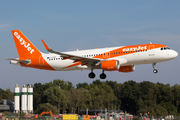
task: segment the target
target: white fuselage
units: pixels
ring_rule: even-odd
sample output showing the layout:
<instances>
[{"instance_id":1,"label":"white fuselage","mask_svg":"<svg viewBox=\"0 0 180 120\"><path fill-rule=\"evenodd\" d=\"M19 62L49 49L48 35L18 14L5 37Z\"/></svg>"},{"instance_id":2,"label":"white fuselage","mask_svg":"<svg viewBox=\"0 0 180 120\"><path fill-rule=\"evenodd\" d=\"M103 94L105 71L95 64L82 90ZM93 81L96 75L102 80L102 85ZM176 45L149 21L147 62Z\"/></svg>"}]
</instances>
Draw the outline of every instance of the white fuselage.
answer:
<instances>
[{"instance_id":1,"label":"white fuselage","mask_svg":"<svg viewBox=\"0 0 180 120\"><path fill-rule=\"evenodd\" d=\"M123 66L130 65L147 64L162 62L167 61L173 59L178 55L176 51L169 49L165 50L161 50L160 48L149 50L141 52L138 52L130 54L119 56L111 58L111 54L107 55L105 55L102 53L105 53L121 47L113 47L111 48L105 48L97 49L83 50L67 52L62 52L65 53L80 56L88 58L92 58L100 54L103 54L103 56L104 60L108 59L108 61L110 57L110 59L114 59L125 58L127 61L127 63L123 64ZM91 69L91 68L87 66L83 66L79 65L67 68L64 67L66 67L73 64L74 61L69 59L63 60L63 59L60 55L54 54L51 53L47 54L42 53L43 58L47 61L46 62L56 70L59 71L63 71L78 70L87 69ZM64 68L66 69L63 69Z\"/></svg>"}]
</instances>

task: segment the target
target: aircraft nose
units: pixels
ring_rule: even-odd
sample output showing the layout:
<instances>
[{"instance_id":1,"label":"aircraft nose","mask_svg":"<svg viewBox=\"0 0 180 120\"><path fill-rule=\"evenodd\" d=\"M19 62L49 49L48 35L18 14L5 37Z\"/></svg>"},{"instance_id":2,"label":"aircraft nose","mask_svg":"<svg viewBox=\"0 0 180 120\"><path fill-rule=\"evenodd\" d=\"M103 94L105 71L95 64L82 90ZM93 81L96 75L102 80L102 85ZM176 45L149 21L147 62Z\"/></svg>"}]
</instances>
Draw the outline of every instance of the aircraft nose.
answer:
<instances>
[{"instance_id":1,"label":"aircraft nose","mask_svg":"<svg viewBox=\"0 0 180 120\"><path fill-rule=\"evenodd\" d=\"M175 51L172 52L172 57L175 58L178 56L178 53Z\"/></svg>"}]
</instances>

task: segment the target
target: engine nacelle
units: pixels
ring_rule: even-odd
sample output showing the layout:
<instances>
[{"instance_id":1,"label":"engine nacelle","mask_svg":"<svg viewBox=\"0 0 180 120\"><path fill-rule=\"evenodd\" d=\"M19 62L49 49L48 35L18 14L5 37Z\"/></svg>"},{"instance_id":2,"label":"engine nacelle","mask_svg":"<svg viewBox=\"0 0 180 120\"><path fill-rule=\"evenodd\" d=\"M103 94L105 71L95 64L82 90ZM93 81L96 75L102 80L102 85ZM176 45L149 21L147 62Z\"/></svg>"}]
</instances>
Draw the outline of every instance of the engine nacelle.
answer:
<instances>
[{"instance_id":1,"label":"engine nacelle","mask_svg":"<svg viewBox=\"0 0 180 120\"><path fill-rule=\"evenodd\" d=\"M107 71L112 71L119 70L120 66L120 64L118 60L110 60L108 61L103 61L101 62L101 66L102 70Z\"/></svg>"},{"instance_id":2,"label":"engine nacelle","mask_svg":"<svg viewBox=\"0 0 180 120\"><path fill-rule=\"evenodd\" d=\"M129 72L133 72L135 70L135 66L133 65L131 66L121 66L119 70L117 71L122 72L127 72L125 73Z\"/></svg>"}]
</instances>

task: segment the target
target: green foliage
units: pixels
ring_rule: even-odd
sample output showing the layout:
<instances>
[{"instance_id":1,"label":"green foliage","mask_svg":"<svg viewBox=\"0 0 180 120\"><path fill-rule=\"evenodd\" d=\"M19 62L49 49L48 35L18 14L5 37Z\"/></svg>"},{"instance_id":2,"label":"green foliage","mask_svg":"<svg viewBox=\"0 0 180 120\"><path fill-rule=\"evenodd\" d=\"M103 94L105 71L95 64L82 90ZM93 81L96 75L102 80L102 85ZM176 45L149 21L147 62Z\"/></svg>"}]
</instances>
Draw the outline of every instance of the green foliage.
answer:
<instances>
[{"instance_id":1,"label":"green foliage","mask_svg":"<svg viewBox=\"0 0 180 120\"><path fill-rule=\"evenodd\" d=\"M34 92L33 96L34 102L34 108L36 113L40 113L44 111L48 111L51 110L54 114L65 113L75 113L79 114L81 109L101 109L99 108L106 109L104 108L111 109L120 109L128 112L135 115L139 115L139 113L144 114L150 111L150 115L158 116L175 115L180 115L180 85L171 86L168 84L157 83L153 83L148 81L145 81L138 83L132 80L122 83L118 83L115 81L105 81L95 80L90 84L86 83L78 83L75 89L71 82L57 79L52 82L46 83L45 84L37 83L34 84ZM9 99L13 100L13 93L8 89L4 90L0 88L0 99Z\"/></svg>"},{"instance_id":2,"label":"green foliage","mask_svg":"<svg viewBox=\"0 0 180 120\"><path fill-rule=\"evenodd\" d=\"M0 95L2 96L0 98L5 99L10 99L12 102L14 99L14 95L11 91L10 89L6 89L5 91L1 89L0 92L2 92Z\"/></svg>"},{"instance_id":3,"label":"green foliage","mask_svg":"<svg viewBox=\"0 0 180 120\"><path fill-rule=\"evenodd\" d=\"M66 104L67 98L65 94L65 91L61 89L57 86L53 87L51 87L44 91L44 95L48 96L47 97L47 101L54 106L55 106L58 108L56 109L60 111L62 105Z\"/></svg>"},{"instance_id":4,"label":"green foliage","mask_svg":"<svg viewBox=\"0 0 180 120\"><path fill-rule=\"evenodd\" d=\"M3 93L4 95L4 90L0 88L0 100L4 98Z\"/></svg>"},{"instance_id":5,"label":"green foliage","mask_svg":"<svg viewBox=\"0 0 180 120\"><path fill-rule=\"evenodd\" d=\"M88 85L88 83L84 82L86 83L79 83L76 85L77 89L80 88L86 88Z\"/></svg>"},{"instance_id":6,"label":"green foliage","mask_svg":"<svg viewBox=\"0 0 180 120\"><path fill-rule=\"evenodd\" d=\"M51 110L53 114L58 114L58 112L56 108L49 103L43 103L42 105L41 103L35 112L35 113L39 114L45 111L50 111Z\"/></svg>"},{"instance_id":7,"label":"green foliage","mask_svg":"<svg viewBox=\"0 0 180 120\"><path fill-rule=\"evenodd\" d=\"M70 90L72 87L73 89L73 87L71 82L57 79L53 81L53 86L57 86L63 90Z\"/></svg>"},{"instance_id":8,"label":"green foliage","mask_svg":"<svg viewBox=\"0 0 180 120\"><path fill-rule=\"evenodd\" d=\"M7 111L3 112L4 115L9 115L11 114Z\"/></svg>"},{"instance_id":9,"label":"green foliage","mask_svg":"<svg viewBox=\"0 0 180 120\"><path fill-rule=\"evenodd\" d=\"M135 116L133 116L133 120L139 120L141 119Z\"/></svg>"},{"instance_id":10,"label":"green foliage","mask_svg":"<svg viewBox=\"0 0 180 120\"><path fill-rule=\"evenodd\" d=\"M23 112L19 114L21 115L19 116L23 117L27 114Z\"/></svg>"}]
</instances>

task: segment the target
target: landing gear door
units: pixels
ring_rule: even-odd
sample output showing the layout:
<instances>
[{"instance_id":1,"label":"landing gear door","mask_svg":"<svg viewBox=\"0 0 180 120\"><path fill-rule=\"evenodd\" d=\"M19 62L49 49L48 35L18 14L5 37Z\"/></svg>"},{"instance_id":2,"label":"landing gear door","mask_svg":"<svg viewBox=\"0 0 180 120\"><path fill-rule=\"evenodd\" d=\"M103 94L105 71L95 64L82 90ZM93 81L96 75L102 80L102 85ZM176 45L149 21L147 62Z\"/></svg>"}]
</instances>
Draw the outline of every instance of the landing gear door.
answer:
<instances>
[{"instance_id":1,"label":"landing gear door","mask_svg":"<svg viewBox=\"0 0 180 120\"><path fill-rule=\"evenodd\" d=\"M149 56L154 56L155 55L154 46L155 45L150 45L149 48Z\"/></svg>"}]
</instances>

